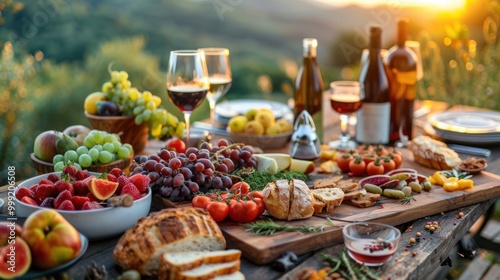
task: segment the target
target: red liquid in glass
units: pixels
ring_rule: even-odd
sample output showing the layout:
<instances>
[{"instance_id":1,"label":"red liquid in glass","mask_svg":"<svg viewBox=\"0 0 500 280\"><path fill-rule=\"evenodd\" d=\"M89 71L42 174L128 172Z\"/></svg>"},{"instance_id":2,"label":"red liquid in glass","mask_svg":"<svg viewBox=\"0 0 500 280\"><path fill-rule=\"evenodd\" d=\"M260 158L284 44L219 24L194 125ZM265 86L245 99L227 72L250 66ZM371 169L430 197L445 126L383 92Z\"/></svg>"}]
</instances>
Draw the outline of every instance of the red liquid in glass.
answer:
<instances>
[{"instance_id":1,"label":"red liquid in glass","mask_svg":"<svg viewBox=\"0 0 500 280\"><path fill-rule=\"evenodd\" d=\"M341 114L350 114L356 112L361 106L362 105L362 101L359 96L350 94L335 94L337 95L332 95L330 99L332 109Z\"/></svg>"},{"instance_id":2,"label":"red liquid in glass","mask_svg":"<svg viewBox=\"0 0 500 280\"><path fill-rule=\"evenodd\" d=\"M167 89L168 94L172 103L176 105L180 110L184 112L188 112L192 111L198 107L202 103L206 96L209 88L204 88L199 86L187 85L185 86L174 86Z\"/></svg>"},{"instance_id":3,"label":"red liquid in glass","mask_svg":"<svg viewBox=\"0 0 500 280\"><path fill-rule=\"evenodd\" d=\"M373 246L381 243L375 239L362 239L364 240L350 241L347 245L346 243L348 251L352 258L353 258L359 262L368 265L372 264L377 265L381 265L392 257L396 250L396 246L392 243L388 242L390 244L388 248L377 250L370 251L368 248L369 246Z\"/></svg>"}]
</instances>

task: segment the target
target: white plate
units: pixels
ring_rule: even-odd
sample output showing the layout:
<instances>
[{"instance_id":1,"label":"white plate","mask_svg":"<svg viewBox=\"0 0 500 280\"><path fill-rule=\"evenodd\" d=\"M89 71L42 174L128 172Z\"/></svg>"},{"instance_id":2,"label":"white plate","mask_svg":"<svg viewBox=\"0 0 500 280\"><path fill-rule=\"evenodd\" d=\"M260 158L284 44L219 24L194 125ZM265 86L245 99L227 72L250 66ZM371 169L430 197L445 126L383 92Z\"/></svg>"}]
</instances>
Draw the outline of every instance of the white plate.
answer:
<instances>
[{"instance_id":1,"label":"white plate","mask_svg":"<svg viewBox=\"0 0 500 280\"><path fill-rule=\"evenodd\" d=\"M428 121L435 129L447 132L467 134L492 134L492 136L500 136L500 113L496 112L478 111L455 111L451 112L447 112L439 113L429 116Z\"/></svg>"},{"instance_id":2,"label":"white plate","mask_svg":"<svg viewBox=\"0 0 500 280\"><path fill-rule=\"evenodd\" d=\"M244 115L248 110L253 109L259 109L266 108L272 110L277 120L291 114L293 119L293 113L289 107L285 104L273 101L264 100L248 99L241 99L239 100L224 101L216 105L215 114L218 121L226 125L229 119L237 115Z\"/></svg>"},{"instance_id":3,"label":"white plate","mask_svg":"<svg viewBox=\"0 0 500 280\"><path fill-rule=\"evenodd\" d=\"M500 135L494 134L489 135L487 134L457 133L438 129L434 127L429 123L426 123L423 128L426 133L430 135L438 136L441 140L466 144L489 145L500 143Z\"/></svg>"}]
</instances>

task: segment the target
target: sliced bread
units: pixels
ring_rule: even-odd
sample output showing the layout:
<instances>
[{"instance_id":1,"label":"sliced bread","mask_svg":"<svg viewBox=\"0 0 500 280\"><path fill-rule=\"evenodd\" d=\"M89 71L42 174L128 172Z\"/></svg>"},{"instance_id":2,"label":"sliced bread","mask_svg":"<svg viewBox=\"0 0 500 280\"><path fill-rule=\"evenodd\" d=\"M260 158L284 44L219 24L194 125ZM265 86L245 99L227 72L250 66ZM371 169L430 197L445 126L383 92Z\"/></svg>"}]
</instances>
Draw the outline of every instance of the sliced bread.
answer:
<instances>
[{"instance_id":1,"label":"sliced bread","mask_svg":"<svg viewBox=\"0 0 500 280\"><path fill-rule=\"evenodd\" d=\"M342 179L342 178L341 174L340 176L336 176L327 178L322 178L314 180L313 185L313 189L327 188L331 188L335 187L338 182Z\"/></svg>"},{"instance_id":2,"label":"sliced bread","mask_svg":"<svg viewBox=\"0 0 500 280\"><path fill-rule=\"evenodd\" d=\"M177 273L174 279L177 280L207 280L212 279L217 276L227 275L239 271L240 267L240 260L231 262L214 264L205 264L199 267L190 270Z\"/></svg>"},{"instance_id":3,"label":"sliced bread","mask_svg":"<svg viewBox=\"0 0 500 280\"><path fill-rule=\"evenodd\" d=\"M352 191L358 187L358 183L353 181L353 179L348 179L346 180L340 180L336 185L336 187L341 189L345 192L344 193L351 191Z\"/></svg>"},{"instance_id":4,"label":"sliced bread","mask_svg":"<svg viewBox=\"0 0 500 280\"><path fill-rule=\"evenodd\" d=\"M344 193L341 189L337 188L322 188L320 189L313 189L312 191L314 198L321 200L326 206L326 212L330 213L333 212L334 208L342 203L344 197Z\"/></svg>"},{"instance_id":5,"label":"sliced bread","mask_svg":"<svg viewBox=\"0 0 500 280\"><path fill-rule=\"evenodd\" d=\"M344 201L346 201L358 198L367 193L366 190L362 189L363 190L358 190L347 192L346 192L344 197Z\"/></svg>"},{"instance_id":6,"label":"sliced bread","mask_svg":"<svg viewBox=\"0 0 500 280\"><path fill-rule=\"evenodd\" d=\"M347 203L361 208L366 208L375 205L380 198L380 194L368 193L367 191L367 193L357 198L349 200L346 200Z\"/></svg>"},{"instance_id":7,"label":"sliced bread","mask_svg":"<svg viewBox=\"0 0 500 280\"><path fill-rule=\"evenodd\" d=\"M245 280L245 278L244 274L239 271L236 272L231 274L226 275L222 275L214 277L213 280Z\"/></svg>"}]
</instances>

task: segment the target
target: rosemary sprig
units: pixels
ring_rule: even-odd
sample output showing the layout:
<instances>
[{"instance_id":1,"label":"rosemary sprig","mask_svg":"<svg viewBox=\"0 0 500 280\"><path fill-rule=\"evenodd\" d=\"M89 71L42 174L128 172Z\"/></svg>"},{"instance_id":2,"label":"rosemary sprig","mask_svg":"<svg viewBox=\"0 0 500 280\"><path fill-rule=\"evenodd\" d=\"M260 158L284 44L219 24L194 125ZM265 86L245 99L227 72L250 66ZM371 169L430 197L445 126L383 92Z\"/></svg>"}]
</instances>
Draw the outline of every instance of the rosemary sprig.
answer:
<instances>
[{"instance_id":1,"label":"rosemary sprig","mask_svg":"<svg viewBox=\"0 0 500 280\"><path fill-rule=\"evenodd\" d=\"M411 195L407 195L401 199L400 200L401 204L405 205L409 205L411 202L412 201L416 201L416 200L413 195L414 194L409 194Z\"/></svg>"},{"instance_id":2,"label":"rosemary sprig","mask_svg":"<svg viewBox=\"0 0 500 280\"><path fill-rule=\"evenodd\" d=\"M247 229L248 232L252 232L258 235L272 235L277 232L284 231L292 232L290 231L296 231L301 233L322 232L325 226L308 226L304 225L300 226L280 225L270 219L266 221L265 220L261 220L251 223L247 223L243 224Z\"/></svg>"},{"instance_id":3,"label":"rosemary sprig","mask_svg":"<svg viewBox=\"0 0 500 280\"><path fill-rule=\"evenodd\" d=\"M442 171L442 174L446 176L447 178L454 177L458 178L459 179L468 179L473 177L473 175L471 175L467 172L460 172L460 173L455 169L451 169L453 170L448 170Z\"/></svg>"},{"instance_id":4,"label":"rosemary sprig","mask_svg":"<svg viewBox=\"0 0 500 280\"><path fill-rule=\"evenodd\" d=\"M337 256L332 256L328 254L320 254L320 258L324 261L329 263L332 268L326 273L329 275L335 272L337 272L347 279L380 279L376 270L370 268L366 266L361 265L353 261L348 257L345 249Z\"/></svg>"}]
</instances>

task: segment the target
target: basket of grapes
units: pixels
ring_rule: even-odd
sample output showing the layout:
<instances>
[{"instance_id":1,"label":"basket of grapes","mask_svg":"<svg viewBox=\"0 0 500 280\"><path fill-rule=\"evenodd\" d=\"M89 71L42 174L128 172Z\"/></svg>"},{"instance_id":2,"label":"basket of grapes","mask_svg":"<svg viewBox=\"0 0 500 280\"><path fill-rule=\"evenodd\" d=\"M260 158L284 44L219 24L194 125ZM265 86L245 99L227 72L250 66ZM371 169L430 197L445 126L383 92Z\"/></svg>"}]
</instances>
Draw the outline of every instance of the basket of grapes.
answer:
<instances>
[{"instance_id":1,"label":"basket of grapes","mask_svg":"<svg viewBox=\"0 0 500 280\"><path fill-rule=\"evenodd\" d=\"M70 165L74 165L78 170L85 169L89 171L102 173L108 172L114 168L119 168L127 172L132 162L134 153L132 146L128 143L122 144L120 137L116 134L112 134L105 131L93 130L88 129L81 134L73 136L64 132L52 131L47 131L39 134L35 140L34 147L34 151L30 156L35 168L39 174L62 171L65 166Z\"/></svg>"},{"instance_id":2,"label":"basket of grapes","mask_svg":"<svg viewBox=\"0 0 500 280\"><path fill-rule=\"evenodd\" d=\"M182 139L184 132L185 124L179 121L178 118L160 107L161 103L161 98L148 91L140 92L137 88L133 87L128 79L128 74L124 71L112 71L109 68L110 80L104 83L102 87L102 92L95 92L90 94L86 97L84 105L85 115L93 128L111 133L119 134L123 142L131 144L135 153L137 154L143 151L146 145L150 135L155 138L160 139L166 139L176 136Z\"/></svg>"}]
</instances>

